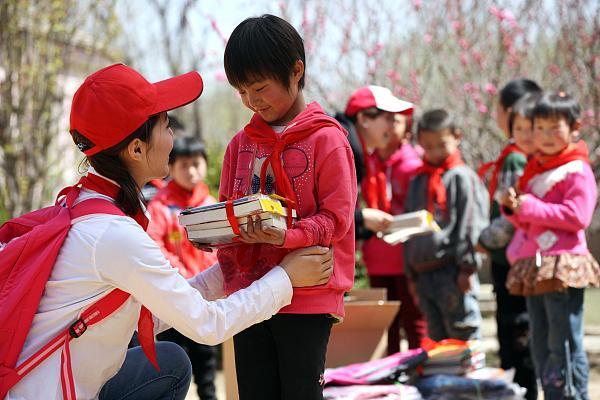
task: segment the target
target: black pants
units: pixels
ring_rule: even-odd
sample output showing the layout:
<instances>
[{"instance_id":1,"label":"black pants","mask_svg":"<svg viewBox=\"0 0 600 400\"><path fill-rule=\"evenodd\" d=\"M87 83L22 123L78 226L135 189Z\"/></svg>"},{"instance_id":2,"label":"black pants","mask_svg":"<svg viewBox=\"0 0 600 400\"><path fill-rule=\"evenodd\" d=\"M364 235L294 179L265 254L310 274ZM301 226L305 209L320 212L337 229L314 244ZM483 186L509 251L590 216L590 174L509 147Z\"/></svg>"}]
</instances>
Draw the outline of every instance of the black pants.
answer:
<instances>
[{"instance_id":1,"label":"black pants","mask_svg":"<svg viewBox=\"0 0 600 400\"><path fill-rule=\"evenodd\" d=\"M216 373L217 364L215 347L197 343L183 335L174 329L170 329L157 335L158 341L166 341L175 343L182 347L187 354L191 362L192 367L192 371L197 388L197 393L201 400L216 400L216 390L214 382Z\"/></svg>"},{"instance_id":2,"label":"black pants","mask_svg":"<svg viewBox=\"0 0 600 400\"><path fill-rule=\"evenodd\" d=\"M323 376L326 352L333 318L326 314L277 314L268 320L253 326L234 336L235 357L239 396L240 400L323 400Z\"/></svg>"},{"instance_id":3,"label":"black pants","mask_svg":"<svg viewBox=\"0 0 600 400\"><path fill-rule=\"evenodd\" d=\"M506 287L506 280L509 267L503 264L492 263L492 275L497 304L496 316L501 368L506 369L515 368L514 382L527 389L526 400L537 400L537 385L533 362L530 351L529 334L529 320L524 297L510 295Z\"/></svg>"},{"instance_id":4,"label":"black pants","mask_svg":"<svg viewBox=\"0 0 600 400\"><path fill-rule=\"evenodd\" d=\"M400 308L388 330L388 343L387 354L390 355L400 351L400 327L404 328L409 349L420 347L422 339L427 335L425 318L417 305L417 301L411 294L408 288L408 278L404 275L387 275L385 276L369 276L369 279L371 287L387 289L387 300L400 300Z\"/></svg>"}]
</instances>

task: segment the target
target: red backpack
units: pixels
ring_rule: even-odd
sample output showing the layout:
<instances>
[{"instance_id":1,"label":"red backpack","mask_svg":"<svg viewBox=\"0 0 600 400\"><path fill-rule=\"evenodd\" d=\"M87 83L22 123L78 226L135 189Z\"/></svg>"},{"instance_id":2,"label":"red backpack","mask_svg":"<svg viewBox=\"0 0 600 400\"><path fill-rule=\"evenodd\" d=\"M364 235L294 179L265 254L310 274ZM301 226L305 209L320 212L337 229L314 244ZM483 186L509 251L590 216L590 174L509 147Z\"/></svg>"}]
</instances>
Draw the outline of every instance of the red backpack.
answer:
<instances>
[{"instance_id":1,"label":"red backpack","mask_svg":"<svg viewBox=\"0 0 600 400\"><path fill-rule=\"evenodd\" d=\"M0 228L0 400L27 374L56 351L62 348L61 361L61 381L64 399L76 399L70 359L69 342L83 334L87 327L99 322L113 313L128 299L130 295L118 289L113 290L107 295L84 310L76 321L20 365L16 365L47 282L61 248L74 219L93 214L125 215L118 207L109 201L97 198L83 201L73 206L81 189L76 185L62 190L59 194L56 204L7 221ZM150 359L158 370L153 350L144 348Z\"/></svg>"}]
</instances>

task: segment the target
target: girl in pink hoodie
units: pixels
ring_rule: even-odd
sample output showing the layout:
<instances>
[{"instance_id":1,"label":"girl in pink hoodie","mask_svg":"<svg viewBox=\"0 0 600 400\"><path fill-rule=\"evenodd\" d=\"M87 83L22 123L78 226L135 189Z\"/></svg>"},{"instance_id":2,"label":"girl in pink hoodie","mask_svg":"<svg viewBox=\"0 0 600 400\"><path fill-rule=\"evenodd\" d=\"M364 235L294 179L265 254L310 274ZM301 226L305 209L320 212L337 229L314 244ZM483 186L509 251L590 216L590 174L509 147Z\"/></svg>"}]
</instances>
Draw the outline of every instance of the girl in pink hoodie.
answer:
<instances>
[{"instance_id":1,"label":"girl in pink hoodie","mask_svg":"<svg viewBox=\"0 0 600 400\"><path fill-rule=\"evenodd\" d=\"M510 189L502 198L503 209L517 229L507 250L507 256L511 266L506 285L511 293L527 296L534 362L537 376L541 379L546 399L572 398L587 399L588 363L583 347L583 301L584 287L600 285L600 268L588 250L584 231L591 222L597 199L596 182L588 160L588 149L583 141L575 142L580 127L578 103L566 93L546 93L538 102L533 110L534 132L534 143L538 152L529 160L517 189Z\"/></svg>"}]
</instances>

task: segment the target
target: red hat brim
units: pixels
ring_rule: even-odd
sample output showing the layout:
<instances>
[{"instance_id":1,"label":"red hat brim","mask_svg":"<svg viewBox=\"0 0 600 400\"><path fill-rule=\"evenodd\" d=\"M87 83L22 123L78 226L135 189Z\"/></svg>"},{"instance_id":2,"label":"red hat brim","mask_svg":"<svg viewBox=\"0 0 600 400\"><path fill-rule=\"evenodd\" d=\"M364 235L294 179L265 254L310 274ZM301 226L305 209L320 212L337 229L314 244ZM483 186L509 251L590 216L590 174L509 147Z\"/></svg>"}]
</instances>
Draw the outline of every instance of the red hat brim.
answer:
<instances>
[{"instance_id":1,"label":"red hat brim","mask_svg":"<svg viewBox=\"0 0 600 400\"><path fill-rule=\"evenodd\" d=\"M198 99L202 93L203 89L203 82L199 73L193 71L187 73L154 83L157 93L157 102L152 113L152 115L171 110L184 106Z\"/></svg>"}]
</instances>

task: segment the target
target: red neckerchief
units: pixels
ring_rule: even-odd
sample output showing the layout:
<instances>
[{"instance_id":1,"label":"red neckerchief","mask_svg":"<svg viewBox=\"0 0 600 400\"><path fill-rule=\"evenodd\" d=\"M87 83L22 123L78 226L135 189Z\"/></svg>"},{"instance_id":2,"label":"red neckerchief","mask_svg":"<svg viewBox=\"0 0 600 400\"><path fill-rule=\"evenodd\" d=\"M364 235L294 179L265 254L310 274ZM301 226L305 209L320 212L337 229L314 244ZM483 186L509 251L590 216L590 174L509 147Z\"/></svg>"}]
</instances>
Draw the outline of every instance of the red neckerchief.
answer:
<instances>
[{"instance_id":1,"label":"red neckerchief","mask_svg":"<svg viewBox=\"0 0 600 400\"><path fill-rule=\"evenodd\" d=\"M582 139L579 142L571 144L558 154L550 155L537 154L530 158L525 168L524 173L519 180L518 185L520 191L524 192L527 188L529 181L537 175L556 168L572 161L579 160L589 163L589 154L587 145Z\"/></svg>"},{"instance_id":2,"label":"red neckerchief","mask_svg":"<svg viewBox=\"0 0 600 400\"><path fill-rule=\"evenodd\" d=\"M88 173L87 176L82 177L79 182L83 187L116 200L117 197L121 189L118 185L98 175L92 173ZM146 232L149 221L147 217L140 206L138 212L134 215L130 215Z\"/></svg>"},{"instance_id":3,"label":"red neckerchief","mask_svg":"<svg viewBox=\"0 0 600 400\"><path fill-rule=\"evenodd\" d=\"M366 171L365 177L361 183L362 193L367 207L371 208L375 208L389 213L391 208L391 203L387 191L387 178L386 174L387 164L379 158L377 154L372 155L370 156L365 153L365 173Z\"/></svg>"},{"instance_id":4,"label":"red neckerchief","mask_svg":"<svg viewBox=\"0 0 600 400\"><path fill-rule=\"evenodd\" d=\"M424 159L424 163L417 171L417 175L424 174L429 175L427 194L427 210L433 213L434 211L434 202L438 204L441 210L445 213L447 209L446 200L447 202L446 190L442 180L443 174L450 169L464 164L459 150L452 154L440 165L434 166Z\"/></svg>"},{"instance_id":5,"label":"red neckerchief","mask_svg":"<svg viewBox=\"0 0 600 400\"><path fill-rule=\"evenodd\" d=\"M150 181L147 183L158 189L160 189L166 186L165 183L166 182L162 179L154 179Z\"/></svg>"},{"instance_id":6,"label":"red neckerchief","mask_svg":"<svg viewBox=\"0 0 600 400\"><path fill-rule=\"evenodd\" d=\"M274 147L270 155L268 155L262 166L260 179L261 185L261 192L264 192L264 184L268 165L271 165L275 176L276 190L278 194L293 202L293 208L298 203L290 180L283 168L282 159L282 153L286 146L299 141L309 136L318 130L328 126L334 127L344 131L340 124L333 117L327 116L317 102L311 103L287 125L286 129L280 134L276 133L269 124L262 119L258 113L255 113L248 125L245 126L244 130L246 134L253 142Z\"/></svg>"},{"instance_id":7,"label":"red neckerchief","mask_svg":"<svg viewBox=\"0 0 600 400\"><path fill-rule=\"evenodd\" d=\"M202 205L206 200L209 195L208 187L203 181L197 184L192 191L187 190L175 182L175 180L170 180L166 186L167 191L161 191L156 195L156 199L164 199L169 203L177 205L180 208L196 207Z\"/></svg>"},{"instance_id":8,"label":"red neckerchief","mask_svg":"<svg viewBox=\"0 0 600 400\"><path fill-rule=\"evenodd\" d=\"M145 354L158 370L158 365L156 359L154 340L154 325L151 312L144 306L141 307L138 323L138 336L140 344ZM79 182L82 187L93 191L111 198L116 199L121 189L118 185L102 177L89 172L86 176L82 177ZM147 217L140 207L139 211L135 215L131 217L146 231L149 221Z\"/></svg>"},{"instance_id":9,"label":"red neckerchief","mask_svg":"<svg viewBox=\"0 0 600 400\"><path fill-rule=\"evenodd\" d=\"M489 190L490 200L493 200L494 195L497 189L498 181L498 176L502 169L505 159L512 153L516 153L524 155L526 158L526 154L515 144L511 143L504 148L499 156L495 161L484 163L478 171L479 177L483 179L489 170L489 169L493 167L493 172L489 182Z\"/></svg>"}]
</instances>

